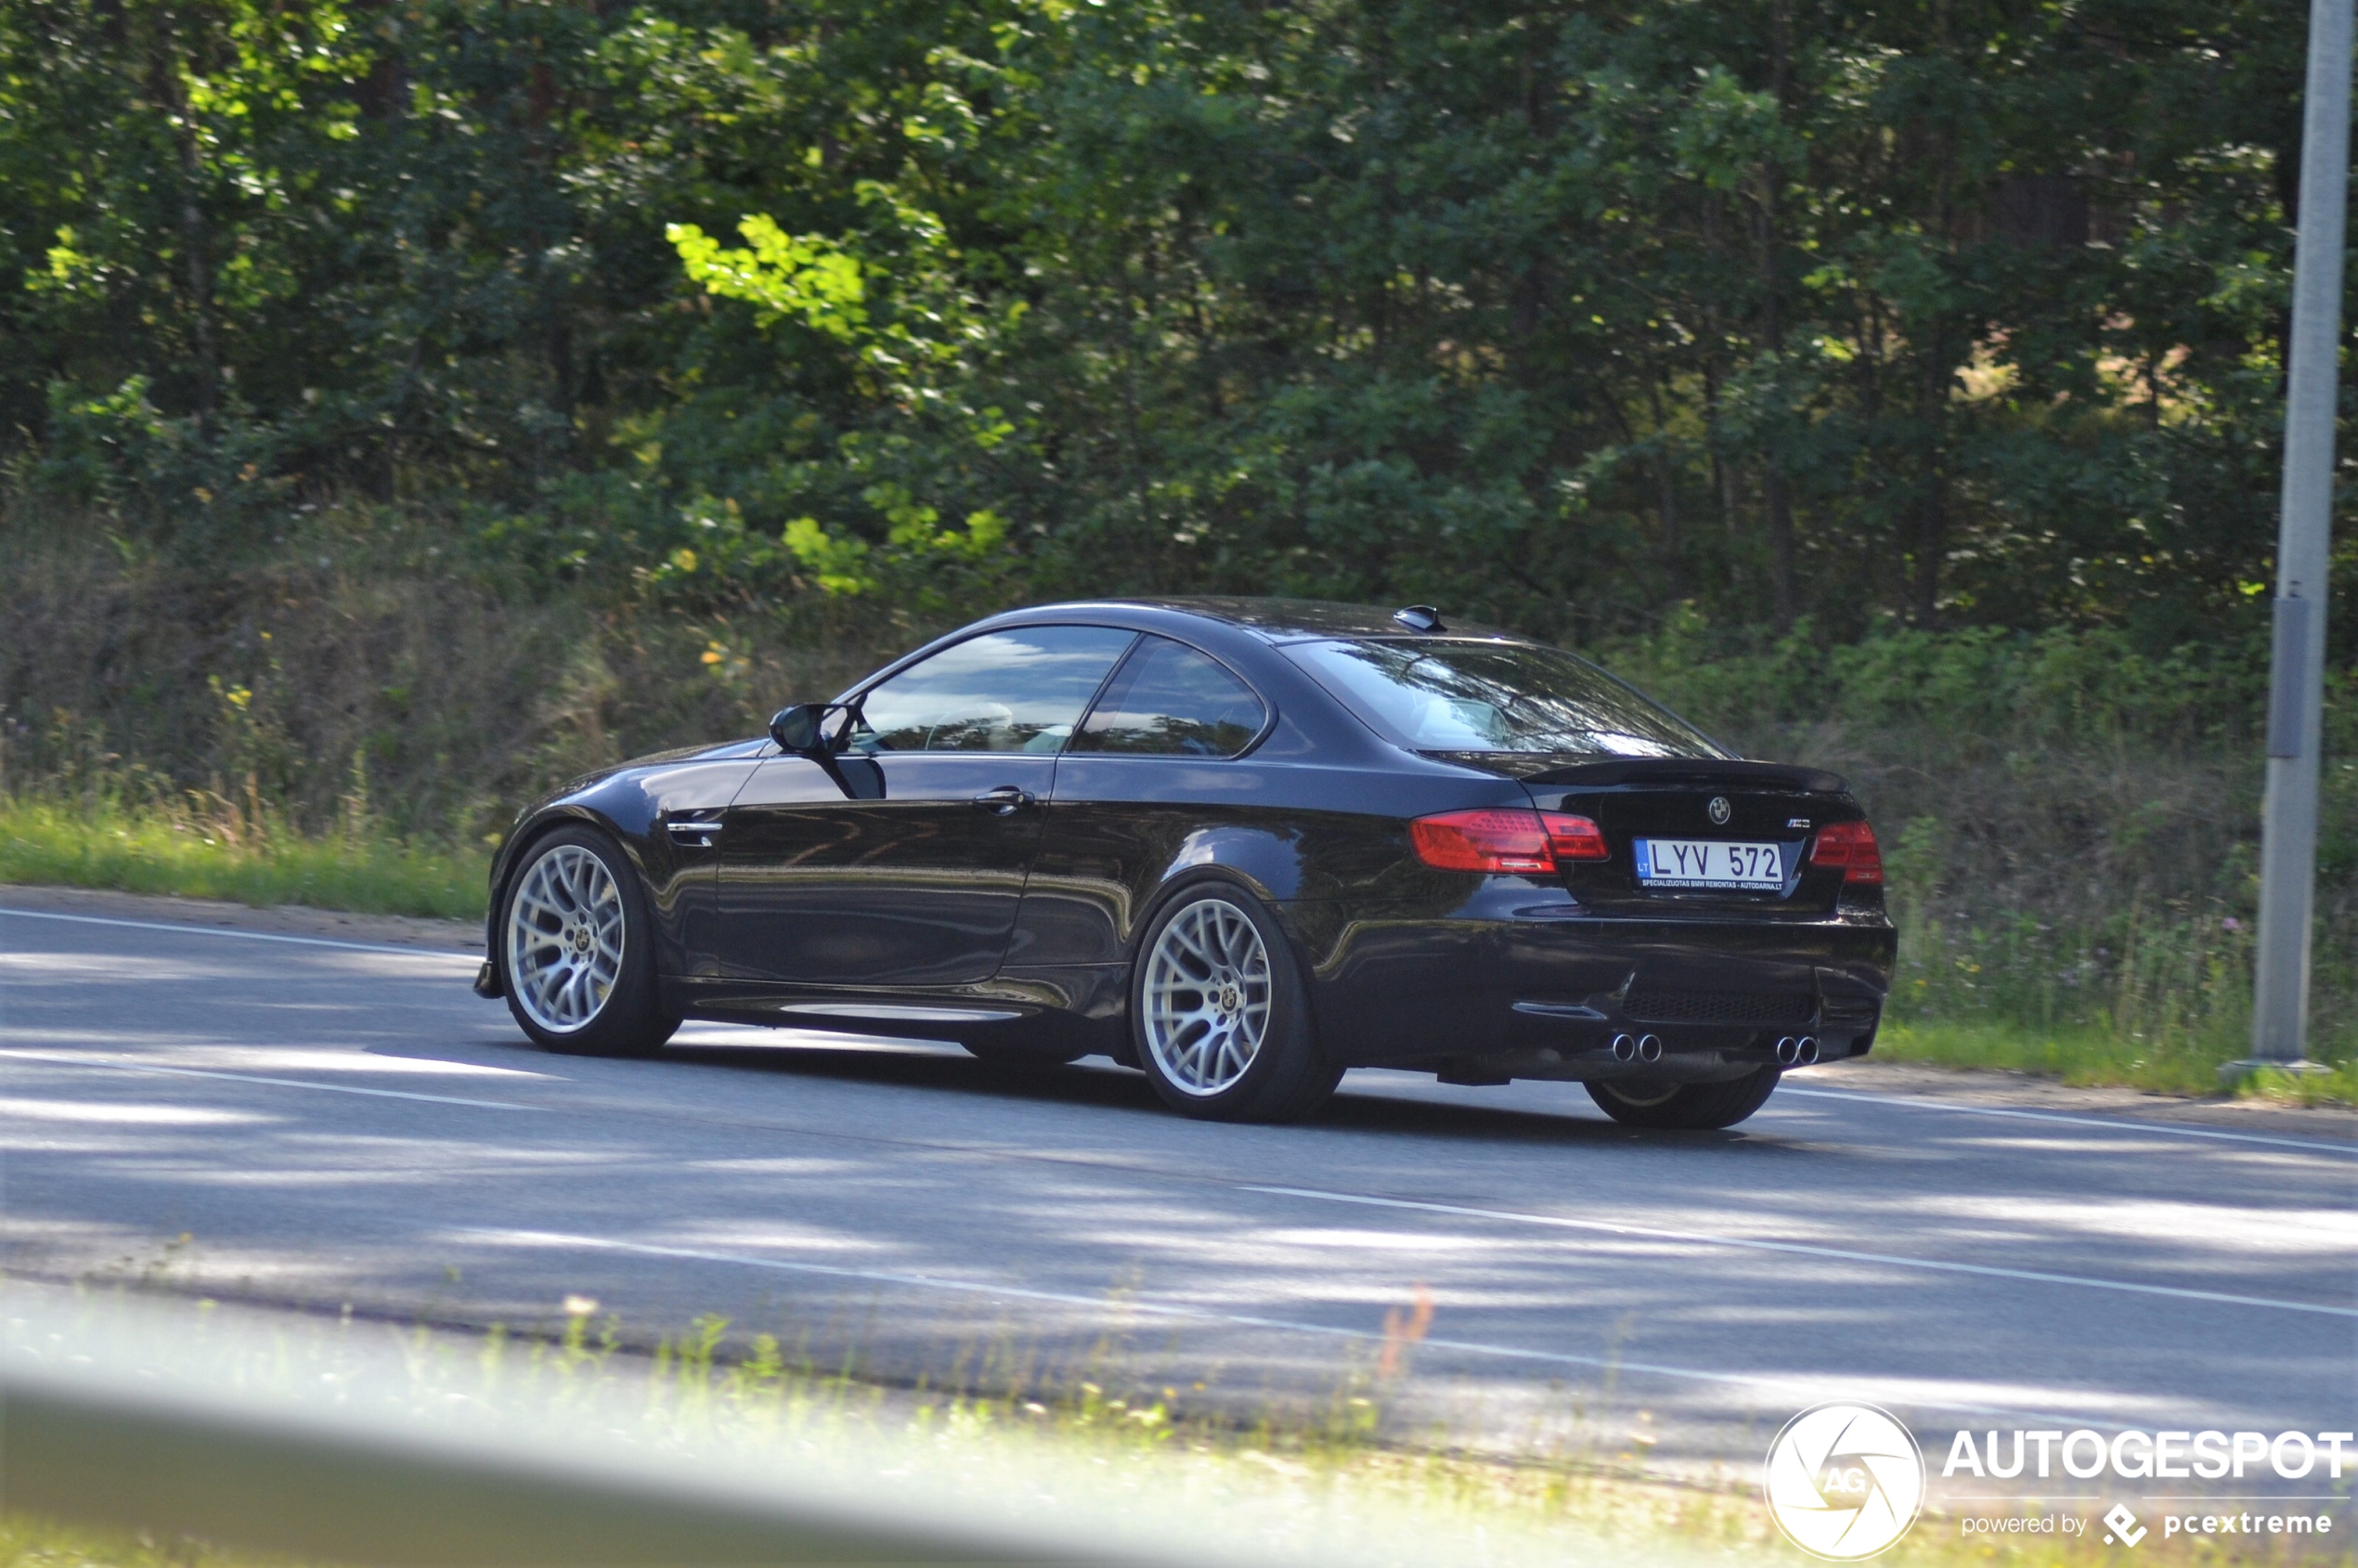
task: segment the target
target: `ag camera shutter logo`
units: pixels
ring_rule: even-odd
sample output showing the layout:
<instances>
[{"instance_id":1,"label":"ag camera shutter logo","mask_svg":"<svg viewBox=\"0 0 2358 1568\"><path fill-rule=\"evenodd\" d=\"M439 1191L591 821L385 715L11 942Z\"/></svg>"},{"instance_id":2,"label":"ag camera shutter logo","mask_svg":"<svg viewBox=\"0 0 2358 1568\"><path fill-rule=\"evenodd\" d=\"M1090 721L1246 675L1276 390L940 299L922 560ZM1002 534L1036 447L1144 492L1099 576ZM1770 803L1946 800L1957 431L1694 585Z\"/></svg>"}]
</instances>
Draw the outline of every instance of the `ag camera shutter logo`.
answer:
<instances>
[{"instance_id":1,"label":"ag camera shutter logo","mask_svg":"<svg viewBox=\"0 0 2358 1568\"><path fill-rule=\"evenodd\" d=\"M1912 1525L1925 1499L1926 1470L1919 1445L1906 1427L1889 1413L1872 1406L1830 1402L1801 1412L1778 1433L1768 1452L1764 1480L1764 1497L1780 1530L1800 1549L1825 1560L1848 1562L1875 1556L1898 1542Z\"/></svg>"}]
</instances>

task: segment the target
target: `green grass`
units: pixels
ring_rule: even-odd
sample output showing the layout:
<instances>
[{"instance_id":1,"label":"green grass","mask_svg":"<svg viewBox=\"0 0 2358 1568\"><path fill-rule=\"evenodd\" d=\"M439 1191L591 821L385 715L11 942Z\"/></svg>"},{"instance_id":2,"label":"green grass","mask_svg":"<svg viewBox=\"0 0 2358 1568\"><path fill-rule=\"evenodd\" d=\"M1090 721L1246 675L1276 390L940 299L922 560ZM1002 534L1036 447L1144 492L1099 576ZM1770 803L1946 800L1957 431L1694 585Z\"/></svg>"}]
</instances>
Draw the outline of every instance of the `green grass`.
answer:
<instances>
[{"instance_id":1,"label":"green grass","mask_svg":"<svg viewBox=\"0 0 2358 1568\"><path fill-rule=\"evenodd\" d=\"M2022 1072L2054 1078L2067 1084L2130 1087L2160 1094L2205 1095L2220 1092L2219 1067L2243 1054L2232 1046L2198 1041L2152 1041L2089 1026L2038 1028L2016 1022L1978 1018L1960 1021L1924 1019L1888 1024L1879 1035L1873 1051L1876 1057L1947 1067ZM2330 1071L2313 1076L2263 1071L2236 1085L2236 1093L2310 1105L2358 1105L2358 1058L2343 1056L2329 1062Z\"/></svg>"},{"instance_id":2,"label":"green grass","mask_svg":"<svg viewBox=\"0 0 2358 1568\"><path fill-rule=\"evenodd\" d=\"M63 1523L18 1512L0 1513L0 1568L258 1568L282 1561L252 1554L236 1554L191 1538Z\"/></svg>"},{"instance_id":3,"label":"green grass","mask_svg":"<svg viewBox=\"0 0 2358 1568\"><path fill-rule=\"evenodd\" d=\"M370 914L479 918L485 906L486 853L420 847L369 829L322 836L301 834L273 823L265 814L73 805L0 797L0 882L69 886L229 901L257 906L293 904Z\"/></svg>"}]
</instances>

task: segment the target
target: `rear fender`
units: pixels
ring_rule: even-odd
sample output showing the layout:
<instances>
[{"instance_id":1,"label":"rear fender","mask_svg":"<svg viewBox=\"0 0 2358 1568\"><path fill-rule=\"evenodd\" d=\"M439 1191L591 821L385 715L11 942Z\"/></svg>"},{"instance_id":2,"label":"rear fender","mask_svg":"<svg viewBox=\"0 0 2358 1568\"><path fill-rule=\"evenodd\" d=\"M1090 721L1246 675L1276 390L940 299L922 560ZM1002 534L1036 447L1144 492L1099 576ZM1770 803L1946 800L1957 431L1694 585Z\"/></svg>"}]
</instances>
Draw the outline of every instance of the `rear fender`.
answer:
<instances>
[{"instance_id":1,"label":"rear fender","mask_svg":"<svg viewBox=\"0 0 2358 1568\"><path fill-rule=\"evenodd\" d=\"M1263 829L1238 825L1206 827L1191 835L1159 874L1150 905L1160 905L1164 892L1192 874L1211 868L1244 884L1266 903L1285 902L1300 896L1305 872L1297 838Z\"/></svg>"}]
</instances>

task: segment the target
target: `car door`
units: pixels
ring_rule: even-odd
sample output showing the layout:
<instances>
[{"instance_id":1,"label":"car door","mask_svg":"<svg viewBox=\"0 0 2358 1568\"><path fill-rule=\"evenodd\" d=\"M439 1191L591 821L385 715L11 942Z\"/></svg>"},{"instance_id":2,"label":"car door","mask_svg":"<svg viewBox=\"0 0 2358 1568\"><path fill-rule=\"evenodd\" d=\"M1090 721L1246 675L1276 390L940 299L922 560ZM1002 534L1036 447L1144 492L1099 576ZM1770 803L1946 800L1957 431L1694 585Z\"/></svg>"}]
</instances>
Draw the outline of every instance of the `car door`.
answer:
<instances>
[{"instance_id":1,"label":"car door","mask_svg":"<svg viewBox=\"0 0 2358 1568\"><path fill-rule=\"evenodd\" d=\"M727 812L719 838L718 943L722 976L842 990L967 985L991 978L1004 956L1040 833L1057 756L1092 696L1136 634L1100 626L1044 626L989 632L946 648L880 682L856 699L844 750L826 764L799 755L765 759Z\"/></svg>"},{"instance_id":2,"label":"car door","mask_svg":"<svg viewBox=\"0 0 2358 1568\"><path fill-rule=\"evenodd\" d=\"M1291 857L1289 815L1268 811L1262 771L1237 759L1269 726L1269 706L1240 677L1209 655L1166 637L1143 635L1102 692L1059 762L1045 835L1027 888L1008 965L1029 971L1121 964L1137 916L1161 871L1217 836L1232 844L1248 835L1266 841L1263 863Z\"/></svg>"}]
</instances>

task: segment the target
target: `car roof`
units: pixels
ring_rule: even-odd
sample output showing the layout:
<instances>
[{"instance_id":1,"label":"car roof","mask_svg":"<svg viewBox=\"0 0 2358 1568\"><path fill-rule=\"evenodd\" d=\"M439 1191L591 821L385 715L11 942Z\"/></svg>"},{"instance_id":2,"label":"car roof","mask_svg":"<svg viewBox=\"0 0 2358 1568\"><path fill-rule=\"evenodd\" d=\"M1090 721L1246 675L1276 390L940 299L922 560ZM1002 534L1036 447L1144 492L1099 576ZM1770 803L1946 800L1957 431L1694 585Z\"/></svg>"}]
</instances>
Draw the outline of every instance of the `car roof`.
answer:
<instances>
[{"instance_id":1,"label":"car roof","mask_svg":"<svg viewBox=\"0 0 2358 1568\"><path fill-rule=\"evenodd\" d=\"M1158 611L1233 626L1271 643L1332 637L1416 637L1471 638L1524 642L1530 640L1485 624L1470 623L1444 614L1441 628L1423 633L1394 619L1395 610L1339 602L1276 597L1224 596L1172 596L1077 601L1030 606L991 620L997 622L1018 616L1028 621L1046 616L1112 610Z\"/></svg>"}]
</instances>

